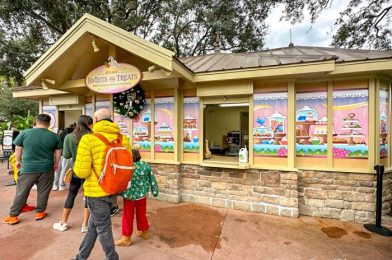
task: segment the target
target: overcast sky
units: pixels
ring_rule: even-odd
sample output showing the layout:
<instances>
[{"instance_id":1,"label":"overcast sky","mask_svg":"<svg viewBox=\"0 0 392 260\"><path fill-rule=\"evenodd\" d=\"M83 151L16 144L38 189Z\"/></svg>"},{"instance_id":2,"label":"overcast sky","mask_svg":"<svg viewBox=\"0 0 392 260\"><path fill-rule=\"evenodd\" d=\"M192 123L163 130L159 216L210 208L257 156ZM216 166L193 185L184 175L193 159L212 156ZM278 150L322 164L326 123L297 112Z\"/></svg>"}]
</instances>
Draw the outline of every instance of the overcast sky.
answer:
<instances>
[{"instance_id":1,"label":"overcast sky","mask_svg":"<svg viewBox=\"0 0 392 260\"><path fill-rule=\"evenodd\" d=\"M310 46L329 47L332 40L332 30L335 20L339 17L339 13L343 10L346 5L346 1L333 1L333 5L322 13L313 25L310 23L310 14L305 14L305 17L302 23L292 25L290 22L284 21L278 21L282 15L283 8L280 6L274 9L266 20L269 26L270 33L267 35L266 40L265 48L272 48L287 47L290 41L290 27L292 31L292 41L295 45L302 46Z\"/></svg>"}]
</instances>

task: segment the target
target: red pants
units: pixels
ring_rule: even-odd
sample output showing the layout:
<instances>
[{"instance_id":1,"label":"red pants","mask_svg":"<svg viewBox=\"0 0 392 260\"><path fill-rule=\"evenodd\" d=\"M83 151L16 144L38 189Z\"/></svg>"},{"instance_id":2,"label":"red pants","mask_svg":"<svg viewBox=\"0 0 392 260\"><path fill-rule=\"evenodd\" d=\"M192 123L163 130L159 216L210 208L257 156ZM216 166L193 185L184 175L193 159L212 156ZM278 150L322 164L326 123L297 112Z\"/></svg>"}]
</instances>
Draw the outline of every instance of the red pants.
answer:
<instances>
[{"instance_id":1,"label":"red pants","mask_svg":"<svg viewBox=\"0 0 392 260\"><path fill-rule=\"evenodd\" d=\"M149 227L146 215L146 198L142 198L144 199L136 200L128 200L124 199L123 202L123 206L122 229L122 235L125 236L131 236L133 232L133 223L135 211L136 209L136 214L137 230L142 231L148 231Z\"/></svg>"}]
</instances>

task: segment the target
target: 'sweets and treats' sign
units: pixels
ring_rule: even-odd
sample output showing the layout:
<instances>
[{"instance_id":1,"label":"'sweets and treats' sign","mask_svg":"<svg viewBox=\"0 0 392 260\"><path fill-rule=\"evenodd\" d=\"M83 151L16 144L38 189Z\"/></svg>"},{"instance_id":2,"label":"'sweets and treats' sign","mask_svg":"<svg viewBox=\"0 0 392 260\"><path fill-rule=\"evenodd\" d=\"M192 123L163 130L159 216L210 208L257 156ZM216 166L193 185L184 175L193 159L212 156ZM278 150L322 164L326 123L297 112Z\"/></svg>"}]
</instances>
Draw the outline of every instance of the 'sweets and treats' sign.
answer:
<instances>
[{"instance_id":1,"label":"'sweets and treats' sign","mask_svg":"<svg viewBox=\"0 0 392 260\"><path fill-rule=\"evenodd\" d=\"M109 63L99 67L95 69L88 74L86 78L86 84L88 88L95 92L100 93L118 93L129 89L133 87L139 83L142 77L141 71L136 67L132 65L123 63L118 63L113 59L109 59Z\"/></svg>"}]
</instances>

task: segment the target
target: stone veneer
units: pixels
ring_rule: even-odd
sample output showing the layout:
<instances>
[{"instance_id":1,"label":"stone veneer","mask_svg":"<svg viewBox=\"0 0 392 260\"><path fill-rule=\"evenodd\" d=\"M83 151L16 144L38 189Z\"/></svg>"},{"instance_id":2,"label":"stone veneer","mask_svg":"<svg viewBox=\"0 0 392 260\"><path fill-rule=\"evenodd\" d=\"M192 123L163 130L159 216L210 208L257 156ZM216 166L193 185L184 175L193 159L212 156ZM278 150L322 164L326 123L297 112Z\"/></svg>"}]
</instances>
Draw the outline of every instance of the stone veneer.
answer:
<instances>
[{"instance_id":1,"label":"stone veneer","mask_svg":"<svg viewBox=\"0 0 392 260\"><path fill-rule=\"evenodd\" d=\"M299 179L299 210L301 215L303 215L332 218L358 222L371 222L374 218L375 206L376 176L372 174L362 174L330 172L301 171L298 173Z\"/></svg>"},{"instance_id":2,"label":"stone veneer","mask_svg":"<svg viewBox=\"0 0 392 260\"><path fill-rule=\"evenodd\" d=\"M151 164L156 177L160 190L158 199L174 203L189 202L218 207L251 211L281 216L296 217L304 215L340 219L348 221L363 222L374 222L375 206L376 176L372 174L365 174L306 171L290 172L250 169L245 170L208 167L184 164L180 165L158 164ZM383 214L390 212L392 199L392 173L384 174Z\"/></svg>"}]
</instances>

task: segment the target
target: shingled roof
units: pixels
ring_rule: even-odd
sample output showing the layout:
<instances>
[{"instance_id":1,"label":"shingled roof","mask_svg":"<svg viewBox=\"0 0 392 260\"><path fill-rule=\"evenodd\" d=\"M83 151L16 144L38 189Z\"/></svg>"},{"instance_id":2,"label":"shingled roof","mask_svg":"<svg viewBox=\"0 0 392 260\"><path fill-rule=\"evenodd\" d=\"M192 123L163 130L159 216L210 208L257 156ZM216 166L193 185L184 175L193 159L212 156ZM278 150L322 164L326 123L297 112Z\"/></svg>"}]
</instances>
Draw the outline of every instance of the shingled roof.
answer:
<instances>
[{"instance_id":1,"label":"shingled roof","mask_svg":"<svg viewBox=\"0 0 392 260\"><path fill-rule=\"evenodd\" d=\"M180 59L189 69L195 73L227 70L253 68L274 66L310 62L314 62L335 59L337 63L388 58L392 58L392 51L361 50L357 49L348 49L321 47L299 46L290 46L285 48L268 49L257 52L237 53L215 53L206 55L181 58Z\"/></svg>"}]
</instances>

